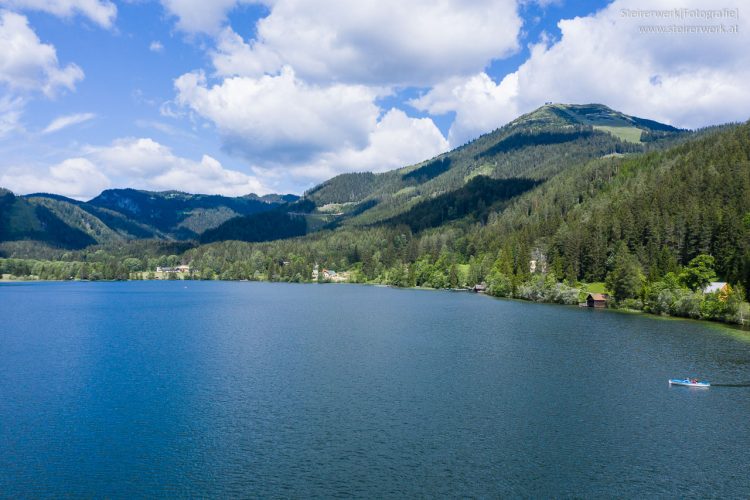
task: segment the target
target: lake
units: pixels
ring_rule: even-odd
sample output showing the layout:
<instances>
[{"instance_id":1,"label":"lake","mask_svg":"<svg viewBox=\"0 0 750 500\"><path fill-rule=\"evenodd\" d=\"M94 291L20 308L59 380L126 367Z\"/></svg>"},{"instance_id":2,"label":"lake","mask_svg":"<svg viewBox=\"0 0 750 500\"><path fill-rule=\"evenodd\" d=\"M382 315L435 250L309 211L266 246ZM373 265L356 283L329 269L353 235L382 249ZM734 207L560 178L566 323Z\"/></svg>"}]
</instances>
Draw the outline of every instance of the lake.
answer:
<instances>
[{"instance_id":1,"label":"lake","mask_svg":"<svg viewBox=\"0 0 750 500\"><path fill-rule=\"evenodd\" d=\"M750 496L750 344L747 334L705 323L495 299L474 294L391 289L369 286L167 281L163 282L0 284L0 497L339 497L530 496L537 497ZM702 389L668 387L667 379L691 375L728 385Z\"/></svg>"}]
</instances>

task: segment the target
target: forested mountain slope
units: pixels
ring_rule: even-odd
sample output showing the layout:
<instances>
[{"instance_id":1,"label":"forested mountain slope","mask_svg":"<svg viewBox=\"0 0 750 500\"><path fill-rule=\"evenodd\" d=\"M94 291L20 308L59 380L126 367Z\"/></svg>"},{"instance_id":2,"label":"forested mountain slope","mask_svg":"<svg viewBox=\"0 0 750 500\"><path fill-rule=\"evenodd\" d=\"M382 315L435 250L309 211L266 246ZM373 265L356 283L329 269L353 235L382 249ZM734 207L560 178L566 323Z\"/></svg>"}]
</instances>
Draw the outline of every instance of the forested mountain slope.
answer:
<instances>
[{"instance_id":1,"label":"forested mountain slope","mask_svg":"<svg viewBox=\"0 0 750 500\"><path fill-rule=\"evenodd\" d=\"M510 237L529 246L541 246L547 250L550 263L560 276L591 281L604 280L614 251L623 242L652 277L664 275L701 254L712 254L715 258L719 275L730 281L749 285L750 259L750 123L740 125L722 128L669 150L644 154L630 158L596 160L582 168L563 173L527 195L520 197L512 207L497 216L485 227L476 232L474 243L481 247L502 247L501 237Z\"/></svg>"},{"instance_id":2,"label":"forested mountain slope","mask_svg":"<svg viewBox=\"0 0 750 500\"><path fill-rule=\"evenodd\" d=\"M119 213L132 220L154 228L177 239L187 239L194 238L208 229L212 229L232 218L266 211L286 202L280 197L261 198L255 195L250 195L237 198L215 195L190 194L176 191L152 192L129 189L105 190L87 204L91 206L110 210Z\"/></svg>"},{"instance_id":3,"label":"forested mountain slope","mask_svg":"<svg viewBox=\"0 0 750 500\"><path fill-rule=\"evenodd\" d=\"M690 134L670 126L649 120L629 116L599 104L581 105L549 104L517 119L507 125L454 150L419 164L379 174L368 173L353 173L340 175L308 191L304 197L316 206L307 216L307 231L342 225L362 226L377 223L402 223L432 210L442 210L444 214L431 222L431 226L471 214L480 219L487 207L508 201L508 192L483 189L475 194L483 202L469 210L468 204L455 208L449 198L464 197L473 187L486 188L488 183L470 184L473 178L482 176L520 186L529 181L538 184L564 170L581 165L592 159L610 155L632 154L665 147ZM251 215L244 221L231 221L221 228L222 239L258 240L249 228L257 224ZM289 218L280 222L278 234L263 232L269 240L299 233L299 219ZM498 198L487 197L497 192Z\"/></svg>"},{"instance_id":4,"label":"forested mountain slope","mask_svg":"<svg viewBox=\"0 0 750 500\"><path fill-rule=\"evenodd\" d=\"M17 197L12 192L0 188L0 241L31 240L64 248L83 248L98 242L93 236L80 228L78 224L70 225L45 204L37 204L29 200ZM83 220L82 225L91 220L74 205L69 205L71 212L76 212L76 216ZM64 202L53 200L55 204Z\"/></svg>"}]
</instances>

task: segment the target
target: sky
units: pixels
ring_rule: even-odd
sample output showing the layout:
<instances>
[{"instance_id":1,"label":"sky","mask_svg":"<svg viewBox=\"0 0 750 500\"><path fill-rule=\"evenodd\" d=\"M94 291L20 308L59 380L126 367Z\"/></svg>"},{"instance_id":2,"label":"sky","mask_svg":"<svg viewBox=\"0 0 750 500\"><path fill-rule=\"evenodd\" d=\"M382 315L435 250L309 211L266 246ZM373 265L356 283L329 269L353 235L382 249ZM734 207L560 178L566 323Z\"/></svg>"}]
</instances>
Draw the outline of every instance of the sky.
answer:
<instances>
[{"instance_id":1,"label":"sky","mask_svg":"<svg viewBox=\"0 0 750 500\"><path fill-rule=\"evenodd\" d=\"M620 111L688 129L750 119L750 8L738 0L627 0L605 1L535 0L158 0L0 0L0 185L19 194L51 192L86 201L105 189L126 187L230 195L302 192L339 173L368 171L381 172L423 161L497 128L547 102L605 104Z\"/></svg>"}]
</instances>

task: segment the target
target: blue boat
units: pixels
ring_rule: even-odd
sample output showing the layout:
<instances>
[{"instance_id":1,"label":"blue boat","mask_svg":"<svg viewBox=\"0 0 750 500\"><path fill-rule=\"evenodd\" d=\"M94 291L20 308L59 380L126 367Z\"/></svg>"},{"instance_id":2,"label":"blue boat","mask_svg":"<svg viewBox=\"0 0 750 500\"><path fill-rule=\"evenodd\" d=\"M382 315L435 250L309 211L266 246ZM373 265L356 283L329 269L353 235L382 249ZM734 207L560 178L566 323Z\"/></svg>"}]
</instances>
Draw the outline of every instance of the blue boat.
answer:
<instances>
[{"instance_id":1,"label":"blue boat","mask_svg":"<svg viewBox=\"0 0 750 500\"><path fill-rule=\"evenodd\" d=\"M705 381L700 381L697 379L693 379L688 378L684 379L669 379L669 386L674 385L692 387L706 388L710 387L710 383Z\"/></svg>"}]
</instances>

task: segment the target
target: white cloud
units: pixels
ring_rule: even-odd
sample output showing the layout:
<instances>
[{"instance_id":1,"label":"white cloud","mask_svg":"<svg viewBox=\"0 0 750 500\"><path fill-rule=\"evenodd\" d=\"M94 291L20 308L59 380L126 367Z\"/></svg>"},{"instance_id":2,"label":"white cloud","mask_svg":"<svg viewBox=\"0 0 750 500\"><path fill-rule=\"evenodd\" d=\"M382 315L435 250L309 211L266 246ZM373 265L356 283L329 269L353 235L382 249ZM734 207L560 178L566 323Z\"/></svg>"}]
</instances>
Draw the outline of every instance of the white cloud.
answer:
<instances>
[{"instance_id":1,"label":"white cloud","mask_svg":"<svg viewBox=\"0 0 750 500\"><path fill-rule=\"evenodd\" d=\"M387 170L423 160L446 150L449 145L431 119L413 119L398 109L382 110L376 100L392 93L394 87L414 85L427 86L452 78L478 73L493 60L516 52L521 23L515 0L477 0L468 4L459 0L416 0L405 3L399 0L321 1L282 0L264 1L270 14L256 23L256 39L248 42L224 23L226 13L240 3L227 0L193 10L193 0L163 0L168 10L179 16L182 30L216 34L216 45L211 54L217 83L210 83L203 71L185 74L176 80L176 104L217 126L226 151L243 156L264 179L279 181L280 176L318 181L341 172L360 170Z\"/></svg>"},{"instance_id":2,"label":"white cloud","mask_svg":"<svg viewBox=\"0 0 750 500\"><path fill-rule=\"evenodd\" d=\"M77 82L83 78L83 72L76 64L70 64L64 67L59 65L54 46L42 43L28 24L28 20L25 16L7 11L0 11L0 82L15 92L41 92L49 97L53 96L61 89L73 90Z\"/></svg>"},{"instance_id":3,"label":"white cloud","mask_svg":"<svg viewBox=\"0 0 750 500\"><path fill-rule=\"evenodd\" d=\"M87 199L93 197L104 189L110 186L110 181L90 160L83 158L71 158L50 167L40 172L34 172L32 168L27 167L21 168L11 168L7 173L0 175L0 185L4 186L17 193L22 194L36 192L45 192L59 194L77 199Z\"/></svg>"},{"instance_id":4,"label":"white cloud","mask_svg":"<svg viewBox=\"0 0 750 500\"><path fill-rule=\"evenodd\" d=\"M93 113L80 113L76 114L66 115L54 119L42 132L42 134L47 134L55 132L71 126L86 122L95 118L97 116Z\"/></svg>"},{"instance_id":5,"label":"white cloud","mask_svg":"<svg viewBox=\"0 0 750 500\"><path fill-rule=\"evenodd\" d=\"M623 10L644 8L637 0L618 0L591 16L560 21L561 39L552 45L538 44L532 48L530 57L516 72L506 76L498 85L482 73L470 78L444 83L413 103L416 107L435 113L456 111L456 120L450 132L452 143L464 141L468 136L493 129L520 113L530 111L547 101L577 103L600 102L627 113L690 128L736 120L747 120L750 114L750 95L747 91L747 83L750 79L750 24L744 18L707 21L691 19L635 19L623 16ZM739 33L646 34L640 32L640 25L666 25L739 25ZM649 2L648 9L675 9L674 1ZM677 7L705 9L705 3L695 0L680 3ZM484 123L497 119L495 124Z\"/></svg>"},{"instance_id":6,"label":"white cloud","mask_svg":"<svg viewBox=\"0 0 750 500\"><path fill-rule=\"evenodd\" d=\"M209 87L203 73L188 73L174 82L178 92L177 102L215 124L223 138L226 148L249 159L258 173L265 178L278 180L282 172L294 179L285 186L301 180L320 181L342 172L369 170L381 171L417 162L447 150L448 144L431 119L412 119L400 110L393 109L383 115L383 110L373 102L383 90L366 86L337 84L325 86L308 84L298 79L290 68L286 67L276 76L226 78L221 84Z\"/></svg>"},{"instance_id":7,"label":"white cloud","mask_svg":"<svg viewBox=\"0 0 750 500\"><path fill-rule=\"evenodd\" d=\"M241 36L228 27L221 31L217 37L216 44L216 49L211 52L212 61L217 75L226 76L243 76L256 77L262 75L283 65L280 55L270 49L264 45L256 43L250 44L246 43Z\"/></svg>"},{"instance_id":8,"label":"white cloud","mask_svg":"<svg viewBox=\"0 0 750 500\"><path fill-rule=\"evenodd\" d=\"M106 146L85 146L73 157L51 166L39 165L26 165L14 167L3 167L0 171L0 185L20 194L44 191L63 195L78 199L90 199L106 188L123 187L158 191L169 190L180 190L195 193L219 194L231 196L239 196L251 193L265 194L270 191L256 177L223 167L220 162L205 154L198 160L177 156L167 147L149 138L121 138Z\"/></svg>"},{"instance_id":9,"label":"white cloud","mask_svg":"<svg viewBox=\"0 0 750 500\"><path fill-rule=\"evenodd\" d=\"M159 41L152 41L149 46L149 50L156 53L160 53L163 52L164 48L163 44Z\"/></svg>"},{"instance_id":10,"label":"white cloud","mask_svg":"<svg viewBox=\"0 0 750 500\"><path fill-rule=\"evenodd\" d=\"M440 115L453 111L457 112L451 126L448 139L452 147L458 146L515 118L518 113L516 101L517 91L517 75L511 74L497 86L485 72L466 78L454 78L438 84L425 95L409 102L415 108L429 112L434 115Z\"/></svg>"},{"instance_id":11,"label":"white cloud","mask_svg":"<svg viewBox=\"0 0 750 500\"><path fill-rule=\"evenodd\" d=\"M113 184L151 190L167 190L174 189L196 193L219 194L234 196L244 195L252 192L267 193L268 189L256 178L241 172L224 168L215 158L205 155L198 161L175 155L169 148L149 138L125 138L116 140L110 146L84 147L84 155L98 165L103 172L113 180Z\"/></svg>"},{"instance_id":12,"label":"white cloud","mask_svg":"<svg viewBox=\"0 0 750 500\"><path fill-rule=\"evenodd\" d=\"M269 158L279 161L304 161L320 153L344 147L363 147L367 145L369 133L376 126L379 110L373 101L377 95L377 90L365 86L349 85L320 86L307 84L296 78L293 70L287 67L277 76L263 76L259 78L239 77L225 79L222 83L209 87L202 72L185 74L176 80L177 101L215 124L222 135L227 148L257 162Z\"/></svg>"},{"instance_id":13,"label":"white cloud","mask_svg":"<svg viewBox=\"0 0 750 500\"><path fill-rule=\"evenodd\" d=\"M20 124L19 124L22 113L24 103L22 99L18 97L14 98L8 95L0 97L0 139L20 129Z\"/></svg>"},{"instance_id":14,"label":"white cloud","mask_svg":"<svg viewBox=\"0 0 750 500\"><path fill-rule=\"evenodd\" d=\"M195 140L198 138L194 134L169 124L156 120L146 120L140 119L135 121L135 125L141 128L152 129L171 136L186 138L191 140Z\"/></svg>"},{"instance_id":15,"label":"white cloud","mask_svg":"<svg viewBox=\"0 0 750 500\"><path fill-rule=\"evenodd\" d=\"M482 70L491 60L504 57L517 50L517 37L522 24L514 0L444 0L437 2L430 0L360 0L356 2L340 0L321 0L314 2L299 0L275 0L271 5L271 13L257 23L257 39L248 44L230 30L223 32L213 59L217 74L225 76L256 76L277 71L283 65L292 66L301 78L310 81L425 86L451 76L472 74Z\"/></svg>"},{"instance_id":16,"label":"white cloud","mask_svg":"<svg viewBox=\"0 0 750 500\"><path fill-rule=\"evenodd\" d=\"M100 26L106 28L110 28L115 20L117 13L117 8L113 3L107 0L0 0L0 5L4 5L15 9L37 10L49 13L59 17L70 18L77 14L83 15Z\"/></svg>"},{"instance_id":17,"label":"white cloud","mask_svg":"<svg viewBox=\"0 0 750 500\"><path fill-rule=\"evenodd\" d=\"M182 30L191 33L203 33L214 34L218 32L225 21L227 13L237 5L243 3L256 3L250 0L161 0L162 5L168 13L178 18L178 27Z\"/></svg>"},{"instance_id":18,"label":"white cloud","mask_svg":"<svg viewBox=\"0 0 750 500\"><path fill-rule=\"evenodd\" d=\"M295 179L308 179L315 183L323 181L343 172L360 172L365 171L382 172L417 163L446 151L449 147L447 142L430 118L415 119L408 117L403 111L393 108L386 113L371 132L367 146L363 148L346 148L321 154L313 162L290 166L288 171Z\"/></svg>"}]
</instances>

